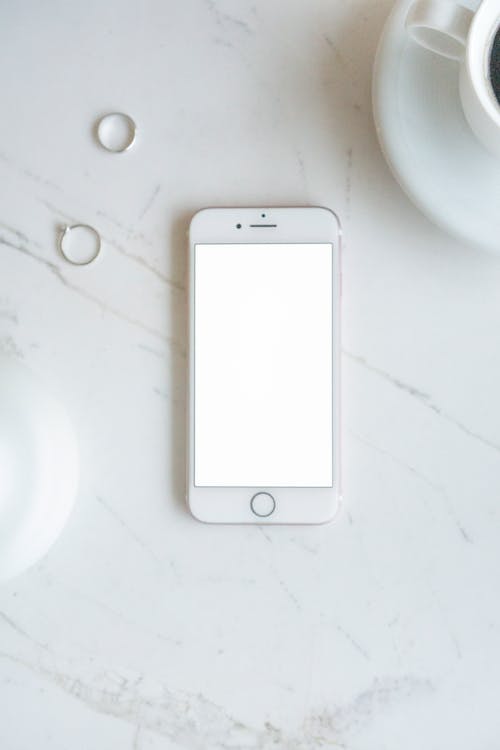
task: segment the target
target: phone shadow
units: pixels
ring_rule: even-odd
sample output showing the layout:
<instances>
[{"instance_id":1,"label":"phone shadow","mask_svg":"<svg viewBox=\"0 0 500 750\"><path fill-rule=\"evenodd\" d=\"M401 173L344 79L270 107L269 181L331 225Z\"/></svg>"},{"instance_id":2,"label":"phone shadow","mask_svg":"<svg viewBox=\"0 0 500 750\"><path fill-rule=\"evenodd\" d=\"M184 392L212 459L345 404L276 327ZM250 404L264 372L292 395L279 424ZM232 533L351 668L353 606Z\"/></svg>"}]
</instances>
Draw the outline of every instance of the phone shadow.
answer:
<instances>
[{"instance_id":1,"label":"phone shadow","mask_svg":"<svg viewBox=\"0 0 500 750\"><path fill-rule=\"evenodd\" d=\"M174 217L169 230L171 263L170 270L171 286L169 298L170 336L171 343L170 352L170 386L171 412L169 441L171 454L170 459L171 472L170 481L170 493L178 508L187 513L186 495L187 437L188 330L187 281L188 242L187 235L190 221L195 209L181 213Z\"/></svg>"}]
</instances>

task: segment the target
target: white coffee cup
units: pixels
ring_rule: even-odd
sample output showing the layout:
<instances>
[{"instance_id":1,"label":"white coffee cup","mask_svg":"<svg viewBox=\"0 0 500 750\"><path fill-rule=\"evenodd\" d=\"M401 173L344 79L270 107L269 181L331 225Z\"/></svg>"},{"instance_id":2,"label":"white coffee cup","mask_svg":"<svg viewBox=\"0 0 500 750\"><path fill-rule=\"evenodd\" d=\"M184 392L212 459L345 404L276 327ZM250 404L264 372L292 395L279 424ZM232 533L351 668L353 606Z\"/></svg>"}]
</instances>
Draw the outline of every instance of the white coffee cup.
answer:
<instances>
[{"instance_id":1,"label":"white coffee cup","mask_svg":"<svg viewBox=\"0 0 500 750\"><path fill-rule=\"evenodd\" d=\"M483 0L476 13L450 0L416 0L410 7L406 20L406 28L413 38L422 46L445 57L458 60L460 64L459 88L462 105L466 117L475 135L489 151L500 157L500 105L495 95L489 75L492 44L500 25L500 0Z\"/></svg>"}]
</instances>

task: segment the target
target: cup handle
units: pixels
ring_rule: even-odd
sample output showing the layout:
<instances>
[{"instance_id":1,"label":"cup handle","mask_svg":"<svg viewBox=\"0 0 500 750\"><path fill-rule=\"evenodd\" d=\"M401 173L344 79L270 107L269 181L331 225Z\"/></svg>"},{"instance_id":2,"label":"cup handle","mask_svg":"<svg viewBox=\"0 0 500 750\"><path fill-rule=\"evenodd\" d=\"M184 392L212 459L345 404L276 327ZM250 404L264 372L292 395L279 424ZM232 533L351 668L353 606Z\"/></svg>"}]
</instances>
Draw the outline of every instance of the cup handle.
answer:
<instances>
[{"instance_id":1,"label":"cup handle","mask_svg":"<svg viewBox=\"0 0 500 750\"><path fill-rule=\"evenodd\" d=\"M470 25L474 16L472 11L450 0L417 0L411 6L406 18L405 27L415 41L425 48L451 59L459 60L463 57Z\"/></svg>"}]
</instances>

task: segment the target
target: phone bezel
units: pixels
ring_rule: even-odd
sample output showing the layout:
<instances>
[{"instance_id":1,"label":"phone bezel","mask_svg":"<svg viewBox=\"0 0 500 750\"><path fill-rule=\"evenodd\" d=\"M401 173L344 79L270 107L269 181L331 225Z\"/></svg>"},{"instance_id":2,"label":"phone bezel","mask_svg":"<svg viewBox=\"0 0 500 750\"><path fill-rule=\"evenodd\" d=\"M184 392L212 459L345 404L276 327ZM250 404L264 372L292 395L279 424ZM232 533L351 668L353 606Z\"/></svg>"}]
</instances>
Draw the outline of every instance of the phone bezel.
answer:
<instances>
[{"instance_id":1,"label":"phone bezel","mask_svg":"<svg viewBox=\"0 0 500 750\"><path fill-rule=\"evenodd\" d=\"M188 293L189 316L188 333L189 366L188 371L187 495L188 508L194 517L205 523L288 524L319 524L331 521L337 513L340 503L340 320L341 274L341 230L338 218L330 209L319 207L263 207L257 208L206 208L196 213L191 220L189 232ZM333 487L260 487L202 487L194 485L194 293L193 274L195 245L215 243L274 243L311 243L318 242L331 243L333 247L333 440ZM271 493L276 503L276 508L270 516L256 516L250 506L250 499L259 491Z\"/></svg>"}]
</instances>

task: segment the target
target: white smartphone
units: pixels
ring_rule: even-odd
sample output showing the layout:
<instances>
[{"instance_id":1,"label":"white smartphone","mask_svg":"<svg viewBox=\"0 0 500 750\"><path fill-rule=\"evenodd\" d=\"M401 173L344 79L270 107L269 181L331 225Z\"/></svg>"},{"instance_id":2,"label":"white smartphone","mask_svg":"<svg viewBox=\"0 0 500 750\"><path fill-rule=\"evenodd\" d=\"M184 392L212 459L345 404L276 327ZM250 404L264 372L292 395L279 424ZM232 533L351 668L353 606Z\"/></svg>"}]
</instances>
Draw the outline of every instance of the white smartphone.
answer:
<instances>
[{"instance_id":1,"label":"white smartphone","mask_svg":"<svg viewBox=\"0 0 500 750\"><path fill-rule=\"evenodd\" d=\"M341 289L340 228L336 215L326 208L312 207L282 208L206 208L195 215L190 223L189 288L189 403L187 498L191 513L200 521L217 523L316 524L331 521L338 508L340 496L340 363L340 299Z\"/></svg>"}]
</instances>

